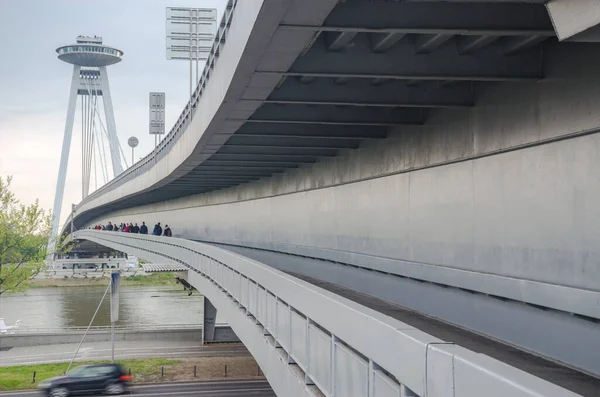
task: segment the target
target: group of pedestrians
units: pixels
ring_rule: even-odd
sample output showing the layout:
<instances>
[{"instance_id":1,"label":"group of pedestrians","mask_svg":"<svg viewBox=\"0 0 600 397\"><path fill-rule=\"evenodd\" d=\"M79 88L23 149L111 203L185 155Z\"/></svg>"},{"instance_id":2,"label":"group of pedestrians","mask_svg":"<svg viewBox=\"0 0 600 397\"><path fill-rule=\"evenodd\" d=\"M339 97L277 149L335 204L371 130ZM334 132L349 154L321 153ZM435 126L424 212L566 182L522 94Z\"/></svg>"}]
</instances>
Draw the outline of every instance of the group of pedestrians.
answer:
<instances>
[{"instance_id":1,"label":"group of pedestrians","mask_svg":"<svg viewBox=\"0 0 600 397\"><path fill-rule=\"evenodd\" d=\"M109 221L107 225L97 225L92 229L99 230L114 231L121 232L143 234L148 234L149 230L144 221L140 227L137 223L121 223L120 225L114 224L114 225ZM156 236L165 236L170 237L172 236L172 232L171 228L167 225L165 225L164 231L159 221L154 227L152 234Z\"/></svg>"}]
</instances>

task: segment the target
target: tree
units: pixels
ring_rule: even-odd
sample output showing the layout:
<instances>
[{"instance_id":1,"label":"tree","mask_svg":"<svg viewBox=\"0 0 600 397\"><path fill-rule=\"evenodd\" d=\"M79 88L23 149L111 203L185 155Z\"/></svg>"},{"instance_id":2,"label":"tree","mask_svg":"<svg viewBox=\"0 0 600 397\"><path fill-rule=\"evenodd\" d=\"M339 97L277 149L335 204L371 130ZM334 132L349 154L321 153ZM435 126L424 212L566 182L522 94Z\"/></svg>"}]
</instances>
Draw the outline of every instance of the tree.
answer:
<instances>
[{"instance_id":1,"label":"tree","mask_svg":"<svg viewBox=\"0 0 600 397\"><path fill-rule=\"evenodd\" d=\"M10 292L18 292L26 290L31 279L46 268L44 261L48 254L48 244L51 233L51 214L40 207L38 200L33 204L27 206L21 203L10 190L12 176L4 179L0 176L0 295Z\"/></svg>"}]
</instances>

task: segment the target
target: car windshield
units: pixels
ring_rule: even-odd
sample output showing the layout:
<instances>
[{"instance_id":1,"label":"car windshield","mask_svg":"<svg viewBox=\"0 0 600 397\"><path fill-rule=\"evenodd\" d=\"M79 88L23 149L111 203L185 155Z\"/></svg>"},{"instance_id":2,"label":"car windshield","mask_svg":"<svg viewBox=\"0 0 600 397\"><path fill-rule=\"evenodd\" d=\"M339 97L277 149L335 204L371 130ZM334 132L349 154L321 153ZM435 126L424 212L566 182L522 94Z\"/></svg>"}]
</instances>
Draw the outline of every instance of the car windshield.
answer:
<instances>
[{"instance_id":1,"label":"car windshield","mask_svg":"<svg viewBox=\"0 0 600 397\"><path fill-rule=\"evenodd\" d=\"M74 377L81 376L84 372L87 367L85 366L80 366L73 369L67 373L68 376L72 376Z\"/></svg>"}]
</instances>

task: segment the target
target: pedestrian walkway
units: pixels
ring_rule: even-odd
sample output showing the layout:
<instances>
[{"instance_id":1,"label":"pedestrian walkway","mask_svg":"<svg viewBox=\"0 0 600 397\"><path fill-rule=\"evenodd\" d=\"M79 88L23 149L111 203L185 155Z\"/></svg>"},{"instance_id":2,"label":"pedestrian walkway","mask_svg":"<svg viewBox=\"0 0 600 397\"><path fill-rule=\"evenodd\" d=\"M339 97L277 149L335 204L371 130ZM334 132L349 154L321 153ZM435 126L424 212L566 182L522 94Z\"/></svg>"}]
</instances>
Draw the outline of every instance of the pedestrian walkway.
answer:
<instances>
[{"instance_id":1,"label":"pedestrian walkway","mask_svg":"<svg viewBox=\"0 0 600 397\"><path fill-rule=\"evenodd\" d=\"M242 356L250 354L242 344L229 344L202 346L201 342L187 341L122 341L115 343L115 359L158 358L225 356ZM0 350L0 366L8 366L53 363L69 361L77 349L77 343L24 347L17 347ZM75 361L79 362L92 360L99 361L111 359L111 342L91 342L82 344Z\"/></svg>"}]
</instances>

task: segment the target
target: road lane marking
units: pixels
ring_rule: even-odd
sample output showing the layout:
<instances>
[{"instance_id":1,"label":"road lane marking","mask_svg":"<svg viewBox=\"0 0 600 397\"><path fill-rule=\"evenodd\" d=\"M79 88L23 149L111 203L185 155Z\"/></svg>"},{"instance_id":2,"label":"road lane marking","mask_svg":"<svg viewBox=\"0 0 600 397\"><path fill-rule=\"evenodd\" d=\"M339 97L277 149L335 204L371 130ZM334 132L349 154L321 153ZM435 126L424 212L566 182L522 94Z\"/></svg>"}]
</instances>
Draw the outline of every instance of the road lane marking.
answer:
<instances>
[{"instance_id":1,"label":"road lane marking","mask_svg":"<svg viewBox=\"0 0 600 397\"><path fill-rule=\"evenodd\" d=\"M244 353L249 354L249 352L245 350L212 350L208 351L192 347L188 349L183 348L171 349L171 351L175 353L182 352L189 352L193 351L204 355L209 354L213 354ZM42 353L34 354L6 355L2 358L9 359L24 357L43 357L57 355L71 355L76 352L71 352ZM154 353L154 349L115 349L115 352L136 351L145 351L149 353ZM113 351L110 349L96 349L92 350L86 351L90 353L104 352L108 352Z\"/></svg>"},{"instance_id":2,"label":"road lane marking","mask_svg":"<svg viewBox=\"0 0 600 397\"><path fill-rule=\"evenodd\" d=\"M203 395L216 393L220 394L224 393L257 392L265 392L272 391L272 388L264 387L266 388L224 389L198 390L196 391L177 391L177 390L161 392L134 393L130 393L130 395L143 396L159 396L176 394L178 395L199 394ZM0 393L0 396L5 396L9 397L13 396L32 395L39 395L40 391L29 391L25 392L20 392ZM175 389L183 385L179 384L171 386L162 385L148 385L144 387L169 387ZM138 386L131 388L134 390L145 386ZM246 382L234 382L237 383L248 383ZM202 383L198 383L197 385L202 385Z\"/></svg>"},{"instance_id":3,"label":"road lane marking","mask_svg":"<svg viewBox=\"0 0 600 397\"><path fill-rule=\"evenodd\" d=\"M177 391L177 390L165 392L153 393L133 393L133 395L138 396L159 396L170 395L177 394L175 395L199 394L203 395L207 394L211 394L219 393L217 394L230 393L267 392L273 390L270 388L248 388L246 389L225 389L209 390L187 391Z\"/></svg>"},{"instance_id":4,"label":"road lane marking","mask_svg":"<svg viewBox=\"0 0 600 397\"><path fill-rule=\"evenodd\" d=\"M154 353L144 353L121 355L115 354L115 359L127 359L133 357L155 358L166 357L166 356L173 357L185 358L191 354L197 353L199 352L187 351L188 352L161 353L159 357L154 357ZM72 357L68 356L66 358L60 359L29 361L31 359L26 357L10 359L15 363L21 365L33 365L51 363L62 363L67 361ZM109 359L111 355L95 355L93 354L86 357L77 357L74 361L79 362L84 361L84 358L90 360L100 360ZM214 357L214 356L203 354L205 355L198 355L195 357ZM0 365L0 368L12 366L10 365ZM248 353L243 355L249 355ZM230 358L231 356L225 356Z\"/></svg>"}]
</instances>

